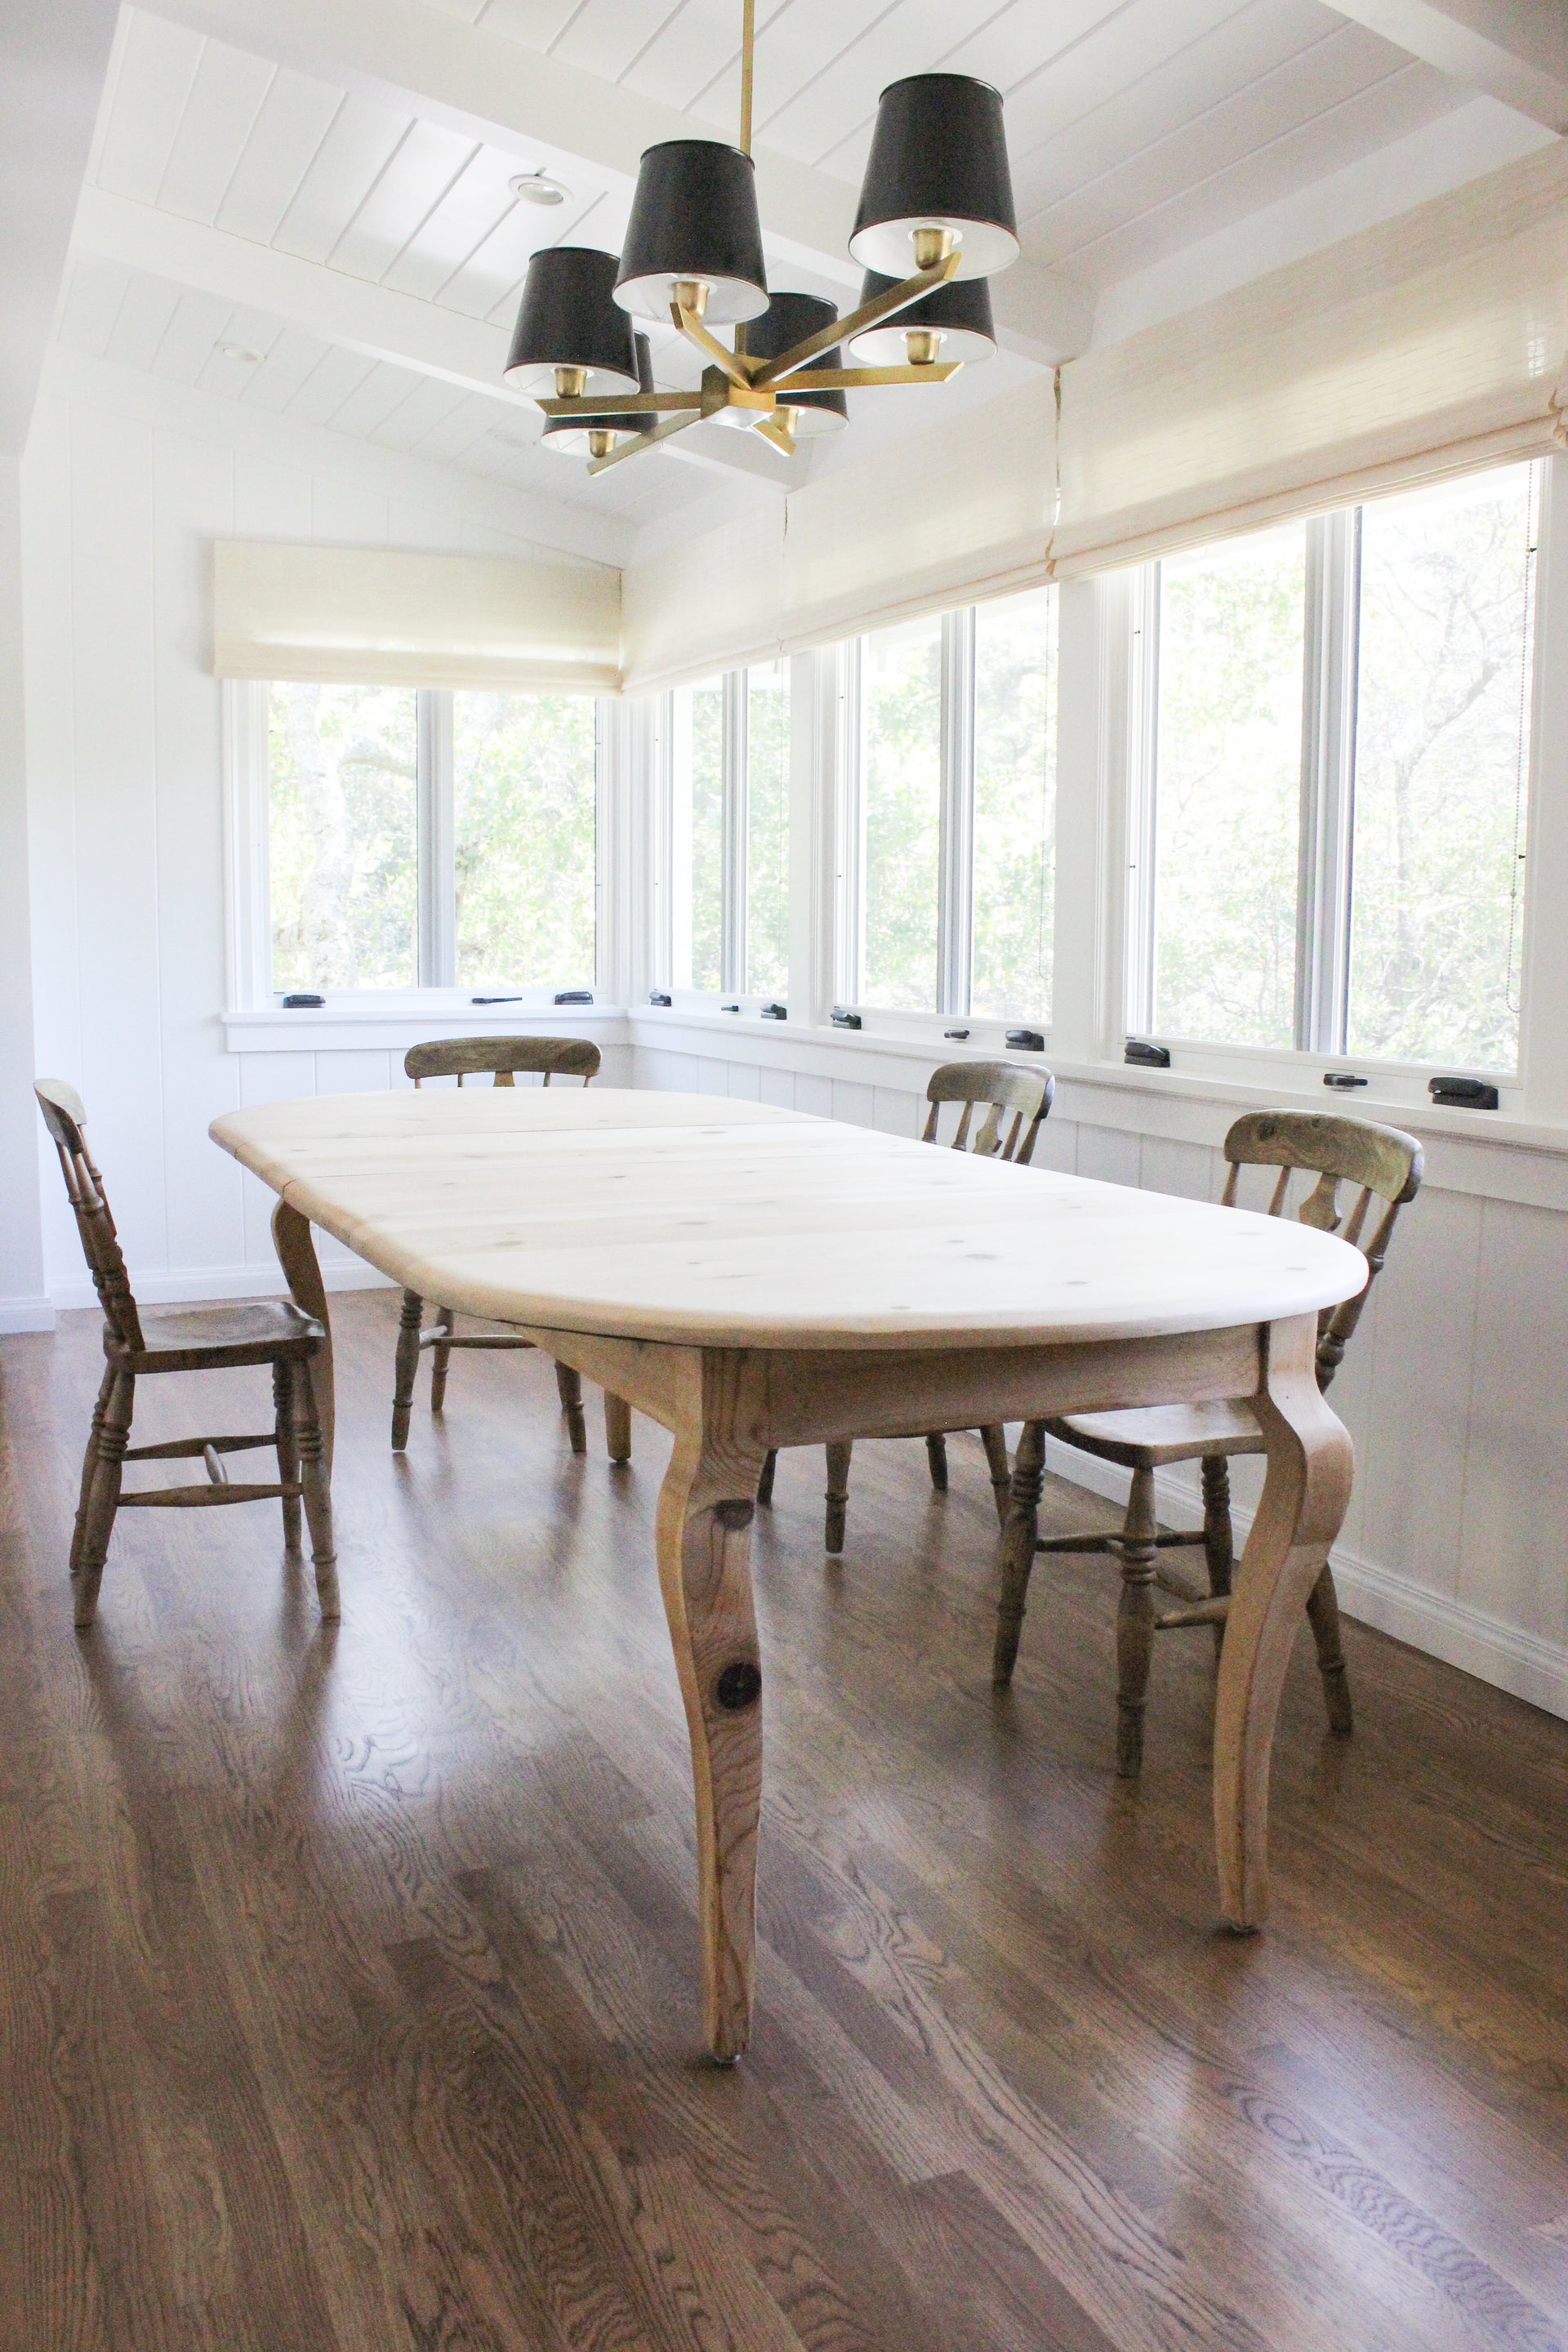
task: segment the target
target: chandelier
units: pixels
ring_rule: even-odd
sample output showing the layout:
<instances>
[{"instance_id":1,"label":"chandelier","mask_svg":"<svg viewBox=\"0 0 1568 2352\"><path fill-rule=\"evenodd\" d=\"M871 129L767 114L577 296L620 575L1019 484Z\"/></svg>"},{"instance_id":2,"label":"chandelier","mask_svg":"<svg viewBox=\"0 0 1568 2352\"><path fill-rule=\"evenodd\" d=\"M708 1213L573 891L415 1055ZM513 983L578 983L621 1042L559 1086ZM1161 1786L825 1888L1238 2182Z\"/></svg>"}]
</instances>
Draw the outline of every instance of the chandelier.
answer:
<instances>
[{"instance_id":1,"label":"chandelier","mask_svg":"<svg viewBox=\"0 0 1568 2352\"><path fill-rule=\"evenodd\" d=\"M882 91L848 253L866 268L859 306L842 319L831 302L800 292L768 294L751 150L755 0L743 0L740 140L737 146L700 138L661 142L643 153L622 255L571 246L542 249L530 262L504 381L539 402L549 446L588 456L594 475L708 418L757 436L787 458L801 438L842 428L847 421L847 392L859 387L941 383L995 348L987 278L1016 260L1019 250L999 92L965 75L930 72L898 81ZM633 320L668 319L706 362L698 391L658 392L652 383L648 341ZM728 347L712 331L717 325L734 330Z\"/></svg>"}]
</instances>

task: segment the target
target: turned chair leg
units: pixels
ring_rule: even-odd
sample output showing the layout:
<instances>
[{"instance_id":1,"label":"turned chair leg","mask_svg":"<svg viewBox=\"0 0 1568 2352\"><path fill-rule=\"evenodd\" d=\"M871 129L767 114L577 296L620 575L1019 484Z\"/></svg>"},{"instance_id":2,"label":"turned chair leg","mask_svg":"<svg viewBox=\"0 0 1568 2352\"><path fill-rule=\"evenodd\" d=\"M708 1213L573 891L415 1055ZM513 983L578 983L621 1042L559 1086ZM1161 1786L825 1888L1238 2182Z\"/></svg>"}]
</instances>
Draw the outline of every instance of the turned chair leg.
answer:
<instances>
[{"instance_id":1,"label":"turned chair leg","mask_svg":"<svg viewBox=\"0 0 1568 2352\"><path fill-rule=\"evenodd\" d=\"M300 1485L300 1461L295 1428L292 1367L287 1358L279 1358L273 1365L273 1386L275 1407L275 1438L279 1480L284 1486ZM286 1549L298 1552L301 1542L301 1507L299 1494L282 1497L282 1513Z\"/></svg>"},{"instance_id":2,"label":"turned chair leg","mask_svg":"<svg viewBox=\"0 0 1568 2352\"><path fill-rule=\"evenodd\" d=\"M115 1370L96 1435L94 1471L88 1499L79 1558L75 1614L76 1627L84 1630L92 1625L110 1535L119 1505L123 1463L133 1414L134 1380L131 1373Z\"/></svg>"},{"instance_id":3,"label":"turned chair leg","mask_svg":"<svg viewBox=\"0 0 1568 2352\"><path fill-rule=\"evenodd\" d=\"M392 1420L391 1445L395 1452L406 1448L415 1386L419 1359L419 1338L423 1302L419 1295L406 1289L403 1292L395 1366L395 1397Z\"/></svg>"},{"instance_id":4,"label":"turned chair leg","mask_svg":"<svg viewBox=\"0 0 1568 2352\"><path fill-rule=\"evenodd\" d=\"M931 1433L925 1440L932 1487L936 1492L945 1494L949 1487L949 1474L945 1434Z\"/></svg>"},{"instance_id":5,"label":"turned chair leg","mask_svg":"<svg viewBox=\"0 0 1568 2352\"><path fill-rule=\"evenodd\" d=\"M1008 1514L1011 1480L1011 1466L1006 1447L1005 1431L1001 1425L988 1425L981 1427L980 1435L985 1453L1000 1525L1005 1528Z\"/></svg>"},{"instance_id":6,"label":"turned chair leg","mask_svg":"<svg viewBox=\"0 0 1568 2352\"><path fill-rule=\"evenodd\" d=\"M604 1394L604 1412L607 1451L612 1463L622 1464L630 1461L632 1451L631 1409L626 1402L606 1391Z\"/></svg>"},{"instance_id":7,"label":"turned chair leg","mask_svg":"<svg viewBox=\"0 0 1568 2352\"><path fill-rule=\"evenodd\" d=\"M69 1557L69 1573L74 1579L79 1570L93 1479L97 1468L99 1441L116 1374L113 1365L106 1365L91 1419L89 1438L84 1455L79 1498Z\"/></svg>"},{"instance_id":8,"label":"turned chair leg","mask_svg":"<svg viewBox=\"0 0 1568 2352\"><path fill-rule=\"evenodd\" d=\"M1134 1469L1128 1510L1119 1547L1122 1579L1117 1624L1118 1696L1117 1776L1136 1779L1142 1768L1144 1717L1151 1670L1154 1616L1153 1588L1158 1549L1154 1539L1159 1530L1153 1505L1153 1470L1146 1466Z\"/></svg>"},{"instance_id":9,"label":"turned chair leg","mask_svg":"<svg viewBox=\"0 0 1568 2352\"><path fill-rule=\"evenodd\" d=\"M324 1622L336 1622L341 1614L329 1477L324 1463L322 1436L311 1366L307 1359L291 1365L289 1381L304 1513L309 1528L321 1616Z\"/></svg>"},{"instance_id":10,"label":"turned chair leg","mask_svg":"<svg viewBox=\"0 0 1568 2352\"><path fill-rule=\"evenodd\" d=\"M825 1549L831 1555L841 1554L844 1548L848 1483L853 1446L851 1441L829 1443L826 1448L827 1482L826 1498Z\"/></svg>"},{"instance_id":11,"label":"turned chair leg","mask_svg":"<svg viewBox=\"0 0 1568 2352\"><path fill-rule=\"evenodd\" d=\"M586 1437L580 1375L568 1365L558 1361L555 1368L559 1398L567 1423L571 1450L577 1455L586 1452Z\"/></svg>"},{"instance_id":12,"label":"turned chair leg","mask_svg":"<svg viewBox=\"0 0 1568 2352\"><path fill-rule=\"evenodd\" d=\"M777 1457L777 1449L767 1452L758 1485L757 1498L759 1505L771 1505L773 1500Z\"/></svg>"},{"instance_id":13,"label":"turned chair leg","mask_svg":"<svg viewBox=\"0 0 1568 2352\"><path fill-rule=\"evenodd\" d=\"M1037 1545L1037 1516L1045 1473L1045 1433L1041 1422L1026 1422L1024 1426L1015 1459L1002 1541L1001 1583L993 1662L993 1684L999 1689L1010 1685L1018 1649Z\"/></svg>"},{"instance_id":14,"label":"turned chair leg","mask_svg":"<svg viewBox=\"0 0 1568 2352\"><path fill-rule=\"evenodd\" d=\"M432 1345L432 1371L430 1406L433 1414L443 1411L451 1349L445 1339L437 1339ZM437 1328L449 1339L455 1321L454 1310L449 1307L438 1307Z\"/></svg>"},{"instance_id":15,"label":"turned chair leg","mask_svg":"<svg viewBox=\"0 0 1568 2352\"><path fill-rule=\"evenodd\" d=\"M1352 1709L1342 1640L1337 1594L1331 1569L1325 1564L1308 1600L1307 1611L1315 1643L1331 1730L1338 1737L1349 1737L1353 1728Z\"/></svg>"},{"instance_id":16,"label":"turned chair leg","mask_svg":"<svg viewBox=\"0 0 1568 2352\"><path fill-rule=\"evenodd\" d=\"M1223 1455L1205 1455L1201 1467L1204 1516L1204 1544L1211 1596L1219 1597L1231 1594L1234 1562L1234 1540L1230 1505L1230 1483L1227 1459ZM1224 1644L1224 1623L1217 1623L1213 1628L1216 1660Z\"/></svg>"}]
</instances>

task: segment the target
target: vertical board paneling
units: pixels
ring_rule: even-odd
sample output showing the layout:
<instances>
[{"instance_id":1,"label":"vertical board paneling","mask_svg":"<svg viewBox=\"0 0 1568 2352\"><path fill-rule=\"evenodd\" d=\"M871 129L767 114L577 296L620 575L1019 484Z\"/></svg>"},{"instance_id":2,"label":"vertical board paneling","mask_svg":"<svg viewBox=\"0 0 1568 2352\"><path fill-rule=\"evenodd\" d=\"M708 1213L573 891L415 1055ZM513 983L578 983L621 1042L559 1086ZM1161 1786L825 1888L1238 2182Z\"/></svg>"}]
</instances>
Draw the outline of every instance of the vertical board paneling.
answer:
<instances>
[{"instance_id":1,"label":"vertical board paneling","mask_svg":"<svg viewBox=\"0 0 1568 2352\"><path fill-rule=\"evenodd\" d=\"M1133 1187L1139 1186L1141 1169L1141 1139L1133 1133L1079 1123L1076 1174L1089 1179Z\"/></svg>"},{"instance_id":2,"label":"vertical board paneling","mask_svg":"<svg viewBox=\"0 0 1568 2352\"><path fill-rule=\"evenodd\" d=\"M1555 1213L1489 1199L1481 1204L1473 1368L1465 1471L1459 1598L1545 1640L1560 1643L1568 1631L1568 1337L1563 1311L1563 1219Z\"/></svg>"}]
</instances>

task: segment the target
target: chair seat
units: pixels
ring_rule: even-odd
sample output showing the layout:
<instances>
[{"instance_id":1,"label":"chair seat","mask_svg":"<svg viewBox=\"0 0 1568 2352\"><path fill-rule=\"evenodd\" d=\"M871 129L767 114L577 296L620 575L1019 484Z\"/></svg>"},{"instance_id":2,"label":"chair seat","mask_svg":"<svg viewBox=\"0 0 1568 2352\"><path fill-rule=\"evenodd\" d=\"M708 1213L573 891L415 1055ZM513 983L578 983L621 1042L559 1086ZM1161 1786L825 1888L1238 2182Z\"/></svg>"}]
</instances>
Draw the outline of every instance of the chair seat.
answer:
<instances>
[{"instance_id":1,"label":"chair seat","mask_svg":"<svg viewBox=\"0 0 1568 2352\"><path fill-rule=\"evenodd\" d=\"M1047 1432L1060 1440L1129 1468L1153 1468L1205 1455L1263 1452L1265 1443L1250 1405L1238 1402L1180 1403L1068 1416L1046 1423Z\"/></svg>"},{"instance_id":2,"label":"chair seat","mask_svg":"<svg viewBox=\"0 0 1568 2352\"><path fill-rule=\"evenodd\" d=\"M231 1364L269 1361L280 1352L305 1353L326 1339L325 1327L288 1300L253 1300L212 1307L142 1315L143 1350L124 1352L127 1362L137 1370L170 1370L220 1360Z\"/></svg>"}]
</instances>

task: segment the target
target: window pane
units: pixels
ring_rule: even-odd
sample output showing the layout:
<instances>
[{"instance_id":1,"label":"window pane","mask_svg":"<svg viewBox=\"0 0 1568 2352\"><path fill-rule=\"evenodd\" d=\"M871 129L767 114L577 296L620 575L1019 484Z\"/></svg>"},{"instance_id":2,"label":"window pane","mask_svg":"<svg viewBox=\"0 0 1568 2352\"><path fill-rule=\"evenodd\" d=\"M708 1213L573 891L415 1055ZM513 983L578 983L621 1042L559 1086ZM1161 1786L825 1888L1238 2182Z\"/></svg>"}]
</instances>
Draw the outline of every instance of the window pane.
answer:
<instances>
[{"instance_id":1,"label":"window pane","mask_svg":"<svg viewBox=\"0 0 1568 2352\"><path fill-rule=\"evenodd\" d=\"M1154 1025L1159 1034L1288 1048L1293 1044L1296 908L1300 824L1306 527L1298 525L1163 562L1160 567L1155 827Z\"/></svg>"},{"instance_id":2,"label":"window pane","mask_svg":"<svg viewBox=\"0 0 1568 2352\"><path fill-rule=\"evenodd\" d=\"M723 690L721 678L677 691L671 696L674 889L674 983L716 992L721 986L721 936Z\"/></svg>"},{"instance_id":3,"label":"window pane","mask_svg":"<svg viewBox=\"0 0 1568 2352\"><path fill-rule=\"evenodd\" d=\"M591 698L457 691L452 696L457 982L463 988L505 985L592 986L595 961L595 707Z\"/></svg>"},{"instance_id":4,"label":"window pane","mask_svg":"<svg viewBox=\"0 0 1568 2352\"><path fill-rule=\"evenodd\" d=\"M937 1010L941 767L941 620L923 621L870 635L862 643L864 866L864 927L860 996L868 1004L918 1011Z\"/></svg>"},{"instance_id":5,"label":"window pane","mask_svg":"<svg viewBox=\"0 0 1568 2352\"><path fill-rule=\"evenodd\" d=\"M977 608L975 615L973 866L972 1010L997 1018L1050 1017L1054 906L1056 655L1056 596L1051 590Z\"/></svg>"},{"instance_id":6,"label":"window pane","mask_svg":"<svg viewBox=\"0 0 1568 2352\"><path fill-rule=\"evenodd\" d=\"M1368 505L1363 516L1348 1048L1367 1055L1467 1063L1503 1070L1517 1065L1520 929L1513 897L1523 847L1531 662L1531 468L1519 465L1456 485Z\"/></svg>"},{"instance_id":7,"label":"window pane","mask_svg":"<svg viewBox=\"0 0 1568 2352\"><path fill-rule=\"evenodd\" d=\"M273 987L343 990L411 987L417 983L417 733L414 691L369 687L279 683L271 688L269 719L270 818L269 853Z\"/></svg>"},{"instance_id":8,"label":"window pane","mask_svg":"<svg viewBox=\"0 0 1568 2352\"><path fill-rule=\"evenodd\" d=\"M747 671L747 744L748 750L746 991L781 996L788 986L790 705L788 661L782 660Z\"/></svg>"}]
</instances>

